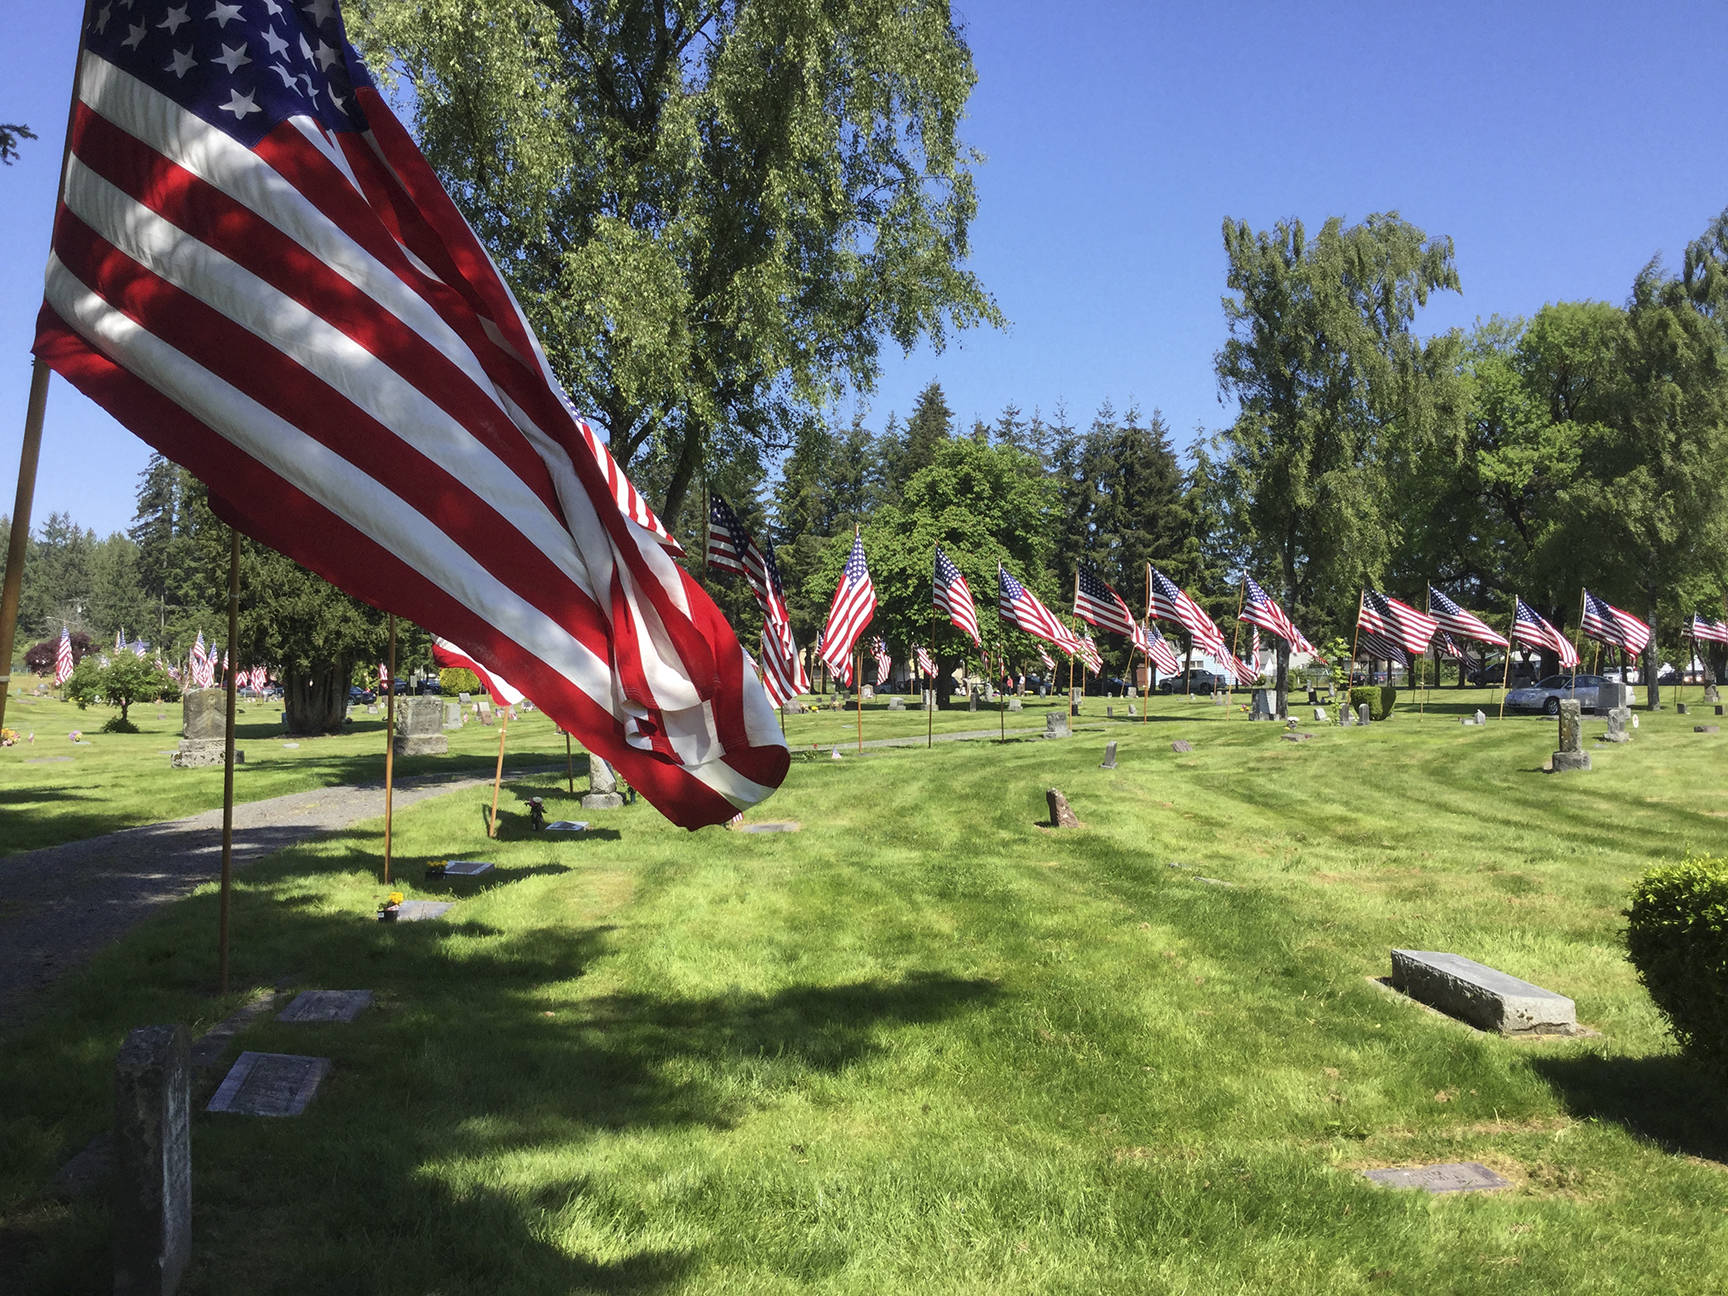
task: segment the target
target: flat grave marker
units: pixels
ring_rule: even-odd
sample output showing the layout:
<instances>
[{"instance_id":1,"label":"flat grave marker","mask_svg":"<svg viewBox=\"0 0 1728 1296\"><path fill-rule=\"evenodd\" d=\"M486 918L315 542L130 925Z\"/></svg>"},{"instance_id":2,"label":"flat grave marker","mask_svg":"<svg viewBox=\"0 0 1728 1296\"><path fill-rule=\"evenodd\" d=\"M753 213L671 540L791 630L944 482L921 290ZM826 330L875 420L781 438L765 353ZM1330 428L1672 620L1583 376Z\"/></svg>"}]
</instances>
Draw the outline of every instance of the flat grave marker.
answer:
<instances>
[{"instance_id":1,"label":"flat grave marker","mask_svg":"<svg viewBox=\"0 0 1728 1296\"><path fill-rule=\"evenodd\" d=\"M587 830L588 825L587 821L579 821L559 820L548 823L545 827L545 831L556 832L583 832Z\"/></svg>"},{"instance_id":2,"label":"flat grave marker","mask_svg":"<svg viewBox=\"0 0 1728 1296\"><path fill-rule=\"evenodd\" d=\"M1507 1035L1579 1033L1574 1000L1454 953L1392 949L1392 985L1410 997L1475 1026Z\"/></svg>"},{"instance_id":3,"label":"flat grave marker","mask_svg":"<svg viewBox=\"0 0 1728 1296\"><path fill-rule=\"evenodd\" d=\"M1413 1168L1387 1168L1363 1171L1364 1176L1382 1186L1396 1188L1415 1188L1434 1193L1494 1190L1510 1186L1510 1182L1479 1163L1445 1163Z\"/></svg>"},{"instance_id":4,"label":"flat grave marker","mask_svg":"<svg viewBox=\"0 0 1728 1296\"><path fill-rule=\"evenodd\" d=\"M801 831L801 823L794 821L766 821L740 825L738 830L747 833L785 833Z\"/></svg>"},{"instance_id":5,"label":"flat grave marker","mask_svg":"<svg viewBox=\"0 0 1728 1296\"><path fill-rule=\"evenodd\" d=\"M1179 754L1192 752L1194 750L1192 744L1186 740L1176 740L1171 743L1171 750L1175 753Z\"/></svg>"},{"instance_id":6,"label":"flat grave marker","mask_svg":"<svg viewBox=\"0 0 1728 1296\"><path fill-rule=\"evenodd\" d=\"M389 916L389 911L380 911L379 918L385 921L407 922L426 921L440 918L453 907L453 903L419 900L409 900L401 903L396 909L393 916Z\"/></svg>"},{"instance_id":7,"label":"flat grave marker","mask_svg":"<svg viewBox=\"0 0 1728 1296\"><path fill-rule=\"evenodd\" d=\"M281 1022L305 1023L322 1022L352 1022L371 1004L373 995L371 990L309 990L300 993L276 1018Z\"/></svg>"},{"instance_id":8,"label":"flat grave marker","mask_svg":"<svg viewBox=\"0 0 1728 1296\"><path fill-rule=\"evenodd\" d=\"M292 1117L303 1113L332 1064L330 1058L245 1051L239 1057L206 1108L207 1112L276 1117Z\"/></svg>"},{"instance_id":9,"label":"flat grave marker","mask_svg":"<svg viewBox=\"0 0 1728 1296\"><path fill-rule=\"evenodd\" d=\"M490 862L467 860L451 860L446 863L443 873L445 878L458 877L471 878L484 876L494 871L495 865Z\"/></svg>"}]
</instances>

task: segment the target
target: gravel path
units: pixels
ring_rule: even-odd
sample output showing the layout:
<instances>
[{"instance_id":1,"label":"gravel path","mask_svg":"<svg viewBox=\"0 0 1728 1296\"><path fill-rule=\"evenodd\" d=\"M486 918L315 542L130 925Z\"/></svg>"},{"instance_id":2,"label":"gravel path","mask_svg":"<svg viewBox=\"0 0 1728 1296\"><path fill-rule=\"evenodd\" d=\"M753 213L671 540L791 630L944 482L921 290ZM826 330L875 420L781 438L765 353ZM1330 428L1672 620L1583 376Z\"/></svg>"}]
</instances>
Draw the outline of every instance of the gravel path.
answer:
<instances>
[{"instance_id":1,"label":"gravel path","mask_svg":"<svg viewBox=\"0 0 1728 1296\"><path fill-rule=\"evenodd\" d=\"M218 810L0 858L0 1027L24 1017L35 995L161 906L220 876L222 811ZM307 839L383 815L382 781L358 786L330 787L235 805L233 858L236 869ZM392 806L399 810L426 798L491 785L491 776L426 776L396 780ZM512 769L511 778L520 778L532 771Z\"/></svg>"}]
</instances>

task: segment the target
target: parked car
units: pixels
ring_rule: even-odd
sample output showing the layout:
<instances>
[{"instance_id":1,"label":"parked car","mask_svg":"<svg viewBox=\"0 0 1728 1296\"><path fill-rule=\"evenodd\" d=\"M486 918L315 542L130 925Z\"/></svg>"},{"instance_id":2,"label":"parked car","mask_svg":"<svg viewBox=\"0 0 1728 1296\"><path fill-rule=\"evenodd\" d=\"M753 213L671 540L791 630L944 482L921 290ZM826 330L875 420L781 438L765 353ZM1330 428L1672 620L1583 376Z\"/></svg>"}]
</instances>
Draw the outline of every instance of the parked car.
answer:
<instances>
[{"instance_id":1,"label":"parked car","mask_svg":"<svg viewBox=\"0 0 1728 1296\"><path fill-rule=\"evenodd\" d=\"M377 700L377 696L372 690L357 686L352 686L349 691L350 704L372 704Z\"/></svg>"},{"instance_id":2,"label":"parked car","mask_svg":"<svg viewBox=\"0 0 1728 1296\"><path fill-rule=\"evenodd\" d=\"M1183 693L1209 694L1225 686L1224 678L1216 673L1206 670L1196 669L1191 672L1180 673L1159 682L1158 690L1166 694Z\"/></svg>"},{"instance_id":3,"label":"parked car","mask_svg":"<svg viewBox=\"0 0 1728 1296\"><path fill-rule=\"evenodd\" d=\"M1584 711L1595 711L1597 707L1597 690L1613 682L1602 676L1581 674L1575 676L1562 674L1547 677L1530 686L1513 689L1506 694L1505 704L1509 709L1541 712L1551 715L1557 714L1561 700L1576 697Z\"/></svg>"}]
</instances>

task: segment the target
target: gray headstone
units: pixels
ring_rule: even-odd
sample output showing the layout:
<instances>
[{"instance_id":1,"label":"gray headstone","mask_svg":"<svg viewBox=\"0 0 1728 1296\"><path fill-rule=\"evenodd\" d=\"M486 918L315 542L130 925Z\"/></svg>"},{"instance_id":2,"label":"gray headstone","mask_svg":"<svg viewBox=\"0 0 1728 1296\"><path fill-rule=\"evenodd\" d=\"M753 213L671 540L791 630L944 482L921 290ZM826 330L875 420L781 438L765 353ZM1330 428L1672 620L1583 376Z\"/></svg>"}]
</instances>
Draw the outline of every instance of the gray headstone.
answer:
<instances>
[{"instance_id":1,"label":"gray headstone","mask_svg":"<svg viewBox=\"0 0 1728 1296\"><path fill-rule=\"evenodd\" d=\"M1453 953L1392 949L1392 984L1405 994L1478 1027L1507 1035L1577 1033L1575 1005L1571 999Z\"/></svg>"},{"instance_id":2,"label":"gray headstone","mask_svg":"<svg viewBox=\"0 0 1728 1296\"><path fill-rule=\"evenodd\" d=\"M331 1022L352 1022L372 1003L373 993L369 990L326 991L311 990L300 993L277 1017L277 1021L300 1023Z\"/></svg>"},{"instance_id":3,"label":"gray headstone","mask_svg":"<svg viewBox=\"0 0 1728 1296\"><path fill-rule=\"evenodd\" d=\"M1134 703L1130 702L1127 708L1127 714L1131 717L1136 717L1137 713Z\"/></svg>"},{"instance_id":4,"label":"gray headstone","mask_svg":"<svg viewBox=\"0 0 1728 1296\"><path fill-rule=\"evenodd\" d=\"M1024 708L1022 700L1017 697L1009 697L1007 705L1007 709L1011 712L1022 712Z\"/></svg>"},{"instance_id":5,"label":"gray headstone","mask_svg":"<svg viewBox=\"0 0 1728 1296\"><path fill-rule=\"evenodd\" d=\"M1714 705L1719 703L1720 699L1719 689L1716 683L1712 682L1705 685L1703 693L1703 699L1706 704Z\"/></svg>"},{"instance_id":6,"label":"gray headstone","mask_svg":"<svg viewBox=\"0 0 1728 1296\"><path fill-rule=\"evenodd\" d=\"M1076 828L1082 826L1063 793L1055 788L1048 788L1047 799L1051 826L1055 828Z\"/></svg>"},{"instance_id":7,"label":"gray headstone","mask_svg":"<svg viewBox=\"0 0 1728 1296\"><path fill-rule=\"evenodd\" d=\"M1365 1177L1383 1186L1397 1188L1414 1188L1433 1193L1492 1190L1510 1186L1510 1182L1479 1163L1449 1163L1411 1168L1387 1168L1362 1171Z\"/></svg>"},{"instance_id":8,"label":"gray headstone","mask_svg":"<svg viewBox=\"0 0 1728 1296\"><path fill-rule=\"evenodd\" d=\"M1100 767L1106 769L1113 769L1117 767L1116 757L1117 753L1117 742L1113 740L1107 743L1105 758Z\"/></svg>"},{"instance_id":9,"label":"gray headstone","mask_svg":"<svg viewBox=\"0 0 1728 1296\"><path fill-rule=\"evenodd\" d=\"M444 732L445 708L440 698L429 696L404 696L396 700L393 745L397 756L442 755L448 753L448 740Z\"/></svg>"},{"instance_id":10,"label":"gray headstone","mask_svg":"<svg viewBox=\"0 0 1728 1296\"><path fill-rule=\"evenodd\" d=\"M1486 715L1479 709L1473 713L1473 724L1481 726L1486 724Z\"/></svg>"},{"instance_id":11,"label":"gray headstone","mask_svg":"<svg viewBox=\"0 0 1728 1296\"><path fill-rule=\"evenodd\" d=\"M1607 711L1607 732L1601 736L1603 741L1614 743L1625 743L1629 741L1628 725L1631 715L1629 708L1622 706L1614 706Z\"/></svg>"},{"instance_id":12,"label":"gray headstone","mask_svg":"<svg viewBox=\"0 0 1728 1296\"><path fill-rule=\"evenodd\" d=\"M1059 712L1048 712L1045 717L1046 730L1044 737L1049 738L1058 738L1071 736L1071 730L1068 717Z\"/></svg>"},{"instance_id":13,"label":"gray headstone","mask_svg":"<svg viewBox=\"0 0 1728 1296\"><path fill-rule=\"evenodd\" d=\"M861 696L862 700L872 700L874 697L874 687L869 684L863 684L861 690Z\"/></svg>"},{"instance_id":14,"label":"gray headstone","mask_svg":"<svg viewBox=\"0 0 1728 1296\"><path fill-rule=\"evenodd\" d=\"M1223 691L1215 689L1211 695L1211 701L1214 706L1222 707L1226 705L1226 699Z\"/></svg>"},{"instance_id":15,"label":"gray headstone","mask_svg":"<svg viewBox=\"0 0 1728 1296\"><path fill-rule=\"evenodd\" d=\"M112 1231L115 1293L166 1295L176 1290L189 1259L191 1196L189 1042L184 1026L141 1027L129 1033L118 1054L116 1065Z\"/></svg>"},{"instance_id":16,"label":"gray headstone","mask_svg":"<svg viewBox=\"0 0 1728 1296\"><path fill-rule=\"evenodd\" d=\"M1551 767L1554 772L1577 770L1589 770L1591 766L1589 754L1582 751L1581 704L1575 699L1568 698L1560 700L1558 716L1559 748L1553 754Z\"/></svg>"},{"instance_id":17,"label":"gray headstone","mask_svg":"<svg viewBox=\"0 0 1728 1296\"><path fill-rule=\"evenodd\" d=\"M1194 750L1192 744L1186 740L1176 740L1171 743L1171 750L1176 753L1188 753Z\"/></svg>"},{"instance_id":18,"label":"gray headstone","mask_svg":"<svg viewBox=\"0 0 1728 1296\"><path fill-rule=\"evenodd\" d=\"M589 753L589 789L591 793L603 794L617 792L617 779L614 771L607 761L596 754Z\"/></svg>"},{"instance_id":19,"label":"gray headstone","mask_svg":"<svg viewBox=\"0 0 1728 1296\"><path fill-rule=\"evenodd\" d=\"M462 692L458 694L459 704L465 709L472 703L473 699L471 694L466 692Z\"/></svg>"},{"instance_id":20,"label":"gray headstone","mask_svg":"<svg viewBox=\"0 0 1728 1296\"><path fill-rule=\"evenodd\" d=\"M183 714L182 736L191 741L213 741L219 744L224 740L226 732L226 707L225 690L218 688L188 690L182 694Z\"/></svg>"},{"instance_id":21,"label":"gray headstone","mask_svg":"<svg viewBox=\"0 0 1728 1296\"><path fill-rule=\"evenodd\" d=\"M1689 714L1689 709L1688 704L1682 703L1676 703L1676 713L1682 715Z\"/></svg>"},{"instance_id":22,"label":"gray headstone","mask_svg":"<svg viewBox=\"0 0 1728 1296\"><path fill-rule=\"evenodd\" d=\"M1250 720L1270 720L1276 717L1276 707L1271 689L1255 688L1252 694Z\"/></svg>"},{"instance_id":23,"label":"gray headstone","mask_svg":"<svg viewBox=\"0 0 1728 1296\"><path fill-rule=\"evenodd\" d=\"M453 902L442 902L419 900L409 900L403 902L398 908L395 921L404 922L430 921L443 917L453 906Z\"/></svg>"},{"instance_id":24,"label":"gray headstone","mask_svg":"<svg viewBox=\"0 0 1728 1296\"><path fill-rule=\"evenodd\" d=\"M1315 722L1324 723L1328 722L1328 714L1325 707L1317 705L1313 707L1313 718Z\"/></svg>"},{"instance_id":25,"label":"gray headstone","mask_svg":"<svg viewBox=\"0 0 1728 1296\"><path fill-rule=\"evenodd\" d=\"M1359 725L1366 726L1371 724L1372 716L1370 703L1364 702L1357 707L1357 721Z\"/></svg>"},{"instance_id":26,"label":"gray headstone","mask_svg":"<svg viewBox=\"0 0 1728 1296\"><path fill-rule=\"evenodd\" d=\"M1106 705L1106 718L1114 718L1114 707L1111 705Z\"/></svg>"},{"instance_id":27,"label":"gray headstone","mask_svg":"<svg viewBox=\"0 0 1728 1296\"><path fill-rule=\"evenodd\" d=\"M206 1111L272 1117L288 1117L301 1115L332 1065L329 1058L245 1051L241 1053L207 1107Z\"/></svg>"},{"instance_id":28,"label":"gray headstone","mask_svg":"<svg viewBox=\"0 0 1728 1296\"><path fill-rule=\"evenodd\" d=\"M1129 699L1134 699L1138 697L1138 693L1137 686L1131 684L1126 687L1125 696Z\"/></svg>"},{"instance_id":29,"label":"gray headstone","mask_svg":"<svg viewBox=\"0 0 1728 1296\"><path fill-rule=\"evenodd\" d=\"M1311 733L1291 731L1281 735L1282 740L1292 742L1305 742L1313 737Z\"/></svg>"},{"instance_id":30,"label":"gray headstone","mask_svg":"<svg viewBox=\"0 0 1728 1296\"><path fill-rule=\"evenodd\" d=\"M923 691L923 709L927 711L932 711L936 709L936 690L932 689L927 689Z\"/></svg>"},{"instance_id":31,"label":"gray headstone","mask_svg":"<svg viewBox=\"0 0 1728 1296\"><path fill-rule=\"evenodd\" d=\"M898 695L894 695L889 698L888 705L888 710L893 711L905 711L905 703L904 698Z\"/></svg>"},{"instance_id":32,"label":"gray headstone","mask_svg":"<svg viewBox=\"0 0 1728 1296\"><path fill-rule=\"evenodd\" d=\"M447 878L471 878L487 876L496 870L493 862L466 860L450 860L446 864L442 874Z\"/></svg>"},{"instance_id":33,"label":"gray headstone","mask_svg":"<svg viewBox=\"0 0 1728 1296\"><path fill-rule=\"evenodd\" d=\"M978 708L978 697L976 691L969 691L968 696L968 706L967 708L969 712L976 712Z\"/></svg>"},{"instance_id":34,"label":"gray headstone","mask_svg":"<svg viewBox=\"0 0 1728 1296\"><path fill-rule=\"evenodd\" d=\"M1084 694L1083 688L1077 687L1069 689L1069 699L1072 707L1078 708L1083 700Z\"/></svg>"},{"instance_id":35,"label":"gray headstone","mask_svg":"<svg viewBox=\"0 0 1728 1296\"><path fill-rule=\"evenodd\" d=\"M367 714L374 715L379 714L380 710L379 706L375 704L369 704L366 709Z\"/></svg>"},{"instance_id":36,"label":"gray headstone","mask_svg":"<svg viewBox=\"0 0 1728 1296\"><path fill-rule=\"evenodd\" d=\"M450 701L445 704L444 711L443 726L444 730L455 730L461 728L463 722L462 707L460 703L455 701Z\"/></svg>"}]
</instances>

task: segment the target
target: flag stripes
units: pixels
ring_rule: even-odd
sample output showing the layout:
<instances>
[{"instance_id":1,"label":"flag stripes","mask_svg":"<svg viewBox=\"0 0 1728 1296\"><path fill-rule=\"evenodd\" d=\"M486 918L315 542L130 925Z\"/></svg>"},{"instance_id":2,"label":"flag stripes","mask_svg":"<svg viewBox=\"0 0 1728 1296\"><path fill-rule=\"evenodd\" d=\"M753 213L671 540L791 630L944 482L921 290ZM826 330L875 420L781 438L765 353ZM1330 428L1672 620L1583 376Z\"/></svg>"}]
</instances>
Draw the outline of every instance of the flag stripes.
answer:
<instances>
[{"instance_id":1,"label":"flag stripes","mask_svg":"<svg viewBox=\"0 0 1728 1296\"><path fill-rule=\"evenodd\" d=\"M1440 629L1455 637L1477 641L1505 648L1510 646L1509 641L1430 583L1429 588L1429 613Z\"/></svg>"},{"instance_id":2,"label":"flag stripes","mask_svg":"<svg viewBox=\"0 0 1728 1296\"><path fill-rule=\"evenodd\" d=\"M1432 617L1398 600L1373 590L1365 590L1360 598L1358 624L1361 630L1394 642L1409 653L1422 654L1439 627ZM1384 657L1387 653L1374 654Z\"/></svg>"},{"instance_id":3,"label":"flag stripes","mask_svg":"<svg viewBox=\"0 0 1728 1296\"><path fill-rule=\"evenodd\" d=\"M852 648L860 634L872 618L876 604L875 590L867 568L861 537L857 535L843 568L824 628L821 644L822 658L843 682L849 685L853 682Z\"/></svg>"},{"instance_id":4,"label":"flag stripes","mask_svg":"<svg viewBox=\"0 0 1728 1296\"><path fill-rule=\"evenodd\" d=\"M1610 604L1585 589L1581 622L1582 633L1609 646L1618 647L1634 656L1639 655L1650 640L1651 632L1648 625L1633 615Z\"/></svg>"},{"instance_id":5,"label":"flag stripes","mask_svg":"<svg viewBox=\"0 0 1728 1296\"><path fill-rule=\"evenodd\" d=\"M951 623L968 635L977 646L981 647L980 630L972 593L964 576L938 545L935 549L933 579L933 607L948 614Z\"/></svg>"},{"instance_id":6,"label":"flag stripes","mask_svg":"<svg viewBox=\"0 0 1728 1296\"><path fill-rule=\"evenodd\" d=\"M1126 605L1114 589L1101 579L1089 567L1081 566L1077 574L1074 610L1075 616L1097 627L1128 638L1133 638L1135 622Z\"/></svg>"},{"instance_id":7,"label":"flag stripes","mask_svg":"<svg viewBox=\"0 0 1728 1296\"><path fill-rule=\"evenodd\" d=\"M1558 655L1561 669L1569 669L1576 666L1579 660L1576 649L1571 642L1518 596L1515 596L1514 616L1511 628L1511 641L1542 649L1554 651Z\"/></svg>"}]
</instances>

